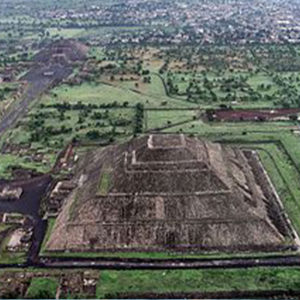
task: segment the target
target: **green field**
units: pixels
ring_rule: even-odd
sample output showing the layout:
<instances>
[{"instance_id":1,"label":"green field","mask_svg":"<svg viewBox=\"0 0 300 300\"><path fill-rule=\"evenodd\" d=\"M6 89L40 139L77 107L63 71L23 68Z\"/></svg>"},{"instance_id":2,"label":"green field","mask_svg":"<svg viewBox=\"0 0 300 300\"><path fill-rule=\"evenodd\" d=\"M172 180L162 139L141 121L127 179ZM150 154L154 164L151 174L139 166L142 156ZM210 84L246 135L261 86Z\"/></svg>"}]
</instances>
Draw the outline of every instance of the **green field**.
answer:
<instances>
[{"instance_id":1,"label":"green field","mask_svg":"<svg viewBox=\"0 0 300 300\"><path fill-rule=\"evenodd\" d=\"M55 156L51 155L46 155L47 163L45 164L40 162L40 163L30 161L29 157L23 156L23 157L15 155L7 154L1 154L0 159L0 178L3 178L7 179L11 178L11 168L12 166L16 167L17 166L26 169L31 169L35 170L39 172L45 173L50 171L54 163Z\"/></svg>"},{"instance_id":2,"label":"green field","mask_svg":"<svg viewBox=\"0 0 300 300\"><path fill-rule=\"evenodd\" d=\"M276 145L268 144L260 147L266 151L259 150L259 154L264 165L283 203L289 217L298 233L300 233L300 200L300 185L299 174L297 170L293 164L280 149Z\"/></svg>"},{"instance_id":3,"label":"green field","mask_svg":"<svg viewBox=\"0 0 300 300\"><path fill-rule=\"evenodd\" d=\"M168 126L174 126L174 124L181 122L187 121L191 122L195 117L196 119L199 112L198 110L146 110L145 113L144 124L145 122L145 129L149 129L147 130L158 128L162 128Z\"/></svg>"},{"instance_id":4,"label":"green field","mask_svg":"<svg viewBox=\"0 0 300 300\"><path fill-rule=\"evenodd\" d=\"M207 137L221 135L241 136L243 133L256 134L263 134L267 136L269 132L271 134L276 132L279 133L285 133L289 134L291 129L295 127L295 123L289 122L240 122L234 123L218 122L208 123L201 120L192 121L185 124L176 125L162 130L162 132L171 133L176 133L180 132L197 135L204 137ZM243 139L247 140L248 136L251 140L252 135L246 135ZM178 111L178 116L182 112Z\"/></svg>"},{"instance_id":5,"label":"green field","mask_svg":"<svg viewBox=\"0 0 300 300\"><path fill-rule=\"evenodd\" d=\"M30 299L55 299L56 295L56 293L59 283L57 278L53 277L49 277L45 278L41 277L41 278L36 277L32 279L29 287L26 294L26 297Z\"/></svg>"},{"instance_id":6,"label":"green field","mask_svg":"<svg viewBox=\"0 0 300 300\"><path fill-rule=\"evenodd\" d=\"M132 106L138 103L143 103L145 107L160 107L163 101L167 101L167 107L191 107L196 106L191 103L184 101L166 97L162 84L162 82L158 79L153 79L152 83L149 86L143 93L138 93L133 91L127 86L122 87L121 84L115 86L113 85L102 83L84 83L80 85L72 87L67 85L63 85L52 90L51 96L46 97L42 100L44 104L53 103L55 100L61 102L65 101L69 103L74 103L81 101L85 104L107 104L116 101L121 105L125 102L127 102Z\"/></svg>"},{"instance_id":7,"label":"green field","mask_svg":"<svg viewBox=\"0 0 300 300\"><path fill-rule=\"evenodd\" d=\"M168 89L171 95L185 99L190 98L189 101L204 105L210 105L215 106L220 104L224 104L247 108L254 106L258 107L262 106L267 107L272 107L287 100L284 100L286 91L285 89L288 85L290 90L297 92L300 90L300 81L297 73L293 72L289 72L273 73L265 70L261 70L256 72L245 71L230 71L226 70L221 72L213 71L194 72L190 71L185 72L172 70L163 77L166 83L171 82L171 85L168 84Z\"/></svg>"},{"instance_id":8,"label":"green field","mask_svg":"<svg viewBox=\"0 0 300 300\"><path fill-rule=\"evenodd\" d=\"M111 183L111 176L109 170L105 171L101 174L101 177L99 185L98 194L102 196L108 195L106 194L108 193Z\"/></svg>"},{"instance_id":9,"label":"green field","mask_svg":"<svg viewBox=\"0 0 300 300\"><path fill-rule=\"evenodd\" d=\"M248 252L240 253L193 253L157 252L117 252L103 252L99 251L95 252L52 252L42 249L40 253L42 257L60 257L89 258L93 258L97 259L104 258L118 258L141 259L184 259L188 258L193 259L219 259L251 257L255 258L264 257L279 257L289 255L296 255L298 254L292 251L274 252L258 252L252 253Z\"/></svg>"},{"instance_id":10,"label":"green field","mask_svg":"<svg viewBox=\"0 0 300 300\"><path fill-rule=\"evenodd\" d=\"M191 293L196 292L207 293L211 292L242 291L255 291L278 290L287 291L291 290L300 291L299 279L300 273L300 268L292 268L288 269L280 268L255 268L251 269L237 269L195 270L175 270L143 271L104 271L100 272L100 277L97 289L97 297L101 299L110 298L117 298L121 296L140 295L140 299L148 294L153 293L157 295L164 294L163 298L167 298L167 295L173 293Z\"/></svg>"},{"instance_id":11,"label":"green field","mask_svg":"<svg viewBox=\"0 0 300 300\"><path fill-rule=\"evenodd\" d=\"M178 293L188 298L193 293L198 293L198 295L205 295L209 298L210 293L226 293L255 292L276 291L288 295L292 290L294 293L300 291L299 279L300 273L300 269L296 267L283 267L263 268L235 269L213 269L195 270L191 269L185 270L122 270L118 271L110 270L103 270L99 271L99 280L97 285L96 294L96 299L102 299L126 297L131 298L150 298L146 295L155 295L155 298L173 298ZM26 298L33 299L55 299L56 293L59 283L59 276L73 272L79 272L84 271L79 269L69 270L62 269L58 271L41 269L30 269L34 277L31 281L26 294ZM9 269L0 271L2 277L7 272L17 273L18 272L24 272L24 270ZM81 297L74 294L72 298Z\"/></svg>"}]
</instances>

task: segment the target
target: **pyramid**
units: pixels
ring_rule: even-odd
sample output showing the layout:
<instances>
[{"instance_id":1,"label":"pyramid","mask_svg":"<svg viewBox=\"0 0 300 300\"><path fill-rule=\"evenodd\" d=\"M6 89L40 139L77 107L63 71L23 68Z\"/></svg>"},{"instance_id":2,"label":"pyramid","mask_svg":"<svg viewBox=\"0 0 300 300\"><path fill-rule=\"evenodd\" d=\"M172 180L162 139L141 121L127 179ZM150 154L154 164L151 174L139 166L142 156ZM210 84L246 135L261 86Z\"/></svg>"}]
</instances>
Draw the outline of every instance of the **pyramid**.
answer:
<instances>
[{"instance_id":1,"label":"pyramid","mask_svg":"<svg viewBox=\"0 0 300 300\"><path fill-rule=\"evenodd\" d=\"M291 239L291 231L278 202L277 196L255 152L210 142L182 135L161 134L139 137L121 145L112 146L87 153L80 161L77 168L77 177L78 186L66 201L57 219L51 236L46 246L49 251L120 251L225 251L276 250L286 246L286 241Z\"/></svg>"}]
</instances>

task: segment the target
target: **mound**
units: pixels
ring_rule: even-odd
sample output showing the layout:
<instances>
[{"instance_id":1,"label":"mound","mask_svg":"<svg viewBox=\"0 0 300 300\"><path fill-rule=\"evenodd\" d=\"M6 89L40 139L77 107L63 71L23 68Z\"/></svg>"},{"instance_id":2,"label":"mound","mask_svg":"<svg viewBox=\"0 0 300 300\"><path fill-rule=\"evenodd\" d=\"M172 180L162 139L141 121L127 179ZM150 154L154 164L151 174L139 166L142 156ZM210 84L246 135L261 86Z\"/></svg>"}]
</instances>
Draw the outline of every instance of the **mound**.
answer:
<instances>
[{"instance_id":1,"label":"mound","mask_svg":"<svg viewBox=\"0 0 300 300\"><path fill-rule=\"evenodd\" d=\"M38 53L35 56L33 60L38 63L42 63L46 64L50 63L55 63L68 64L77 61L82 60L85 58L88 51L88 47L74 40L68 39L70 40L59 40L52 43L47 47L46 47Z\"/></svg>"},{"instance_id":2,"label":"mound","mask_svg":"<svg viewBox=\"0 0 300 300\"><path fill-rule=\"evenodd\" d=\"M52 43L43 49L33 57L33 63L31 69L20 79L31 83L32 88L34 92L38 94L40 91L44 89L59 83L60 82L71 74L73 70L73 64L85 59L88 49L86 46L80 43L73 40L60 40ZM32 93L30 90L30 95Z\"/></svg>"},{"instance_id":3,"label":"mound","mask_svg":"<svg viewBox=\"0 0 300 300\"><path fill-rule=\"evenodd\" d=\"M291 231L278 203L273 189L257 157L256 153L180 135L151 135L131 140L127 143L88 153L79 163L77 176L78 186L67 200L57 220L47 246L48 251L68 250L72 251L101 250L153 251L176 250L182 251L197 250L268 250L281 249L292 236Z\"/></svg>"}]
</instances>

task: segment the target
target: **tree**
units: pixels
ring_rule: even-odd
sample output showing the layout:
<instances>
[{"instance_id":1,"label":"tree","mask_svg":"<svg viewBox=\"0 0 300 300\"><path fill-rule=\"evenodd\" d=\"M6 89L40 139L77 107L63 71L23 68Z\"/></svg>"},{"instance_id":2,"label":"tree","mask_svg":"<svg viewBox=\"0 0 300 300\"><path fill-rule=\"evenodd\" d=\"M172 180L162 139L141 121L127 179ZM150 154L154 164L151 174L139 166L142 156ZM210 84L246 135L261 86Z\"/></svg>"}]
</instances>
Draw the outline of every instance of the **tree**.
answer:
<instances>
[{"instance_id":1,"label":"tree","mask_svg":"<svg viewBox=\"0 0 300 300\"><path fill-rule=\"evenodd\" d=\"M86 137L90 139L91 140L95 140L99 138L100 136L100 132L97 130L90 130L92 131L88 131L86 134Z\"/></svg>"},{"instance_id":2,"label":"tree","mask_svg":"<svg viewBox=\"0 0 300 300\"><path fill-rule=\"evenodd\" d=\"M136 106L135 124L134 129L134 134L142 133L143 129L144 110L144 105L140 103L139 102Z\"/></svg>"}]
</instances>

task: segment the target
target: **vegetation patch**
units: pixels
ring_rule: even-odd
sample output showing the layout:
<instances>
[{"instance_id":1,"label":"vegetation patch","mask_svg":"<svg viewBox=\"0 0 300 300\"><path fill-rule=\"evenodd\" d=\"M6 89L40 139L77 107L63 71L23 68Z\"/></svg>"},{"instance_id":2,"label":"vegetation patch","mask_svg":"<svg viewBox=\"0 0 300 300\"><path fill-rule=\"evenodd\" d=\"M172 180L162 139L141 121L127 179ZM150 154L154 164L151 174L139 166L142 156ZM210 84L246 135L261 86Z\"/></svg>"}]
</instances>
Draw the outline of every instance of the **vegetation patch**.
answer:
<instances>
[{"instance_id":1,"label":"vegetation patch","mask_svg":"<svg viewBox=\"0 0 300 300\"><path fill-rule=\"evenodd\" d=\"M27 259L26 254L25 252L19 251L11 252L7 250L7 245L11 237L10 233L9 235L8 233L2 241L1 240L0 249L0 263L3 264L17 264L24 263L26 260Z\"/></svg>"},{"instance_id":2,"label":"vegetation patch","mask_svg":"<svg viewBox=\"0 0 300 300\"><path fill-rule=\"evenodd\" d=\"M107 169L103 169L102 173L101 174L100 182L99 184L98 195L105 196L106 196L108 192L111 185L111 171L110 171Z\"/></svg>"},{"instance_id":3,"label":"vegetation patch","mask_svg":"<svg viewBox=\"0 0 300 300\"><path fill-rule=\"evenodd\" d=\"M54 277L51 277L41 278L36 277L32 279L29 287L26 294L26 297L30 299L55 299L56 295L56 292L59 284L58 279Z\"/></svg>"},{"instance_id":4,"label":"vegetation patch","mask_svg":"<svg viewBox=\"0 0 300 300\"><path fill-rule=\"evenodd\" d=\"M56 218L50 217L49 219L48 217L47 224L47 228L43 241L40 252L42 255L45 250L46 245L51 235L53 228L55 224Z\"/></svg>"},{"instance_id":5,"label":"vegetation patch","mask_svg":"<svg viewBox=\"0 0 300 300\"><path fill-rule=\"evenodd\" d=\"M299 283L300 269L296 268L252 268L250 269L220 269L210 270L163 270L139 271L135 270L129 271L101 271L99 282L97 288L97 298L103 299L110 298L134 297L136 296L145 297L150 294L154 295L167 297L176 293L187 293L199 292L203 293L233 291L259 291L274 290L291 291L289 290L300 291Z\"/></svg>"}]
</instances>

